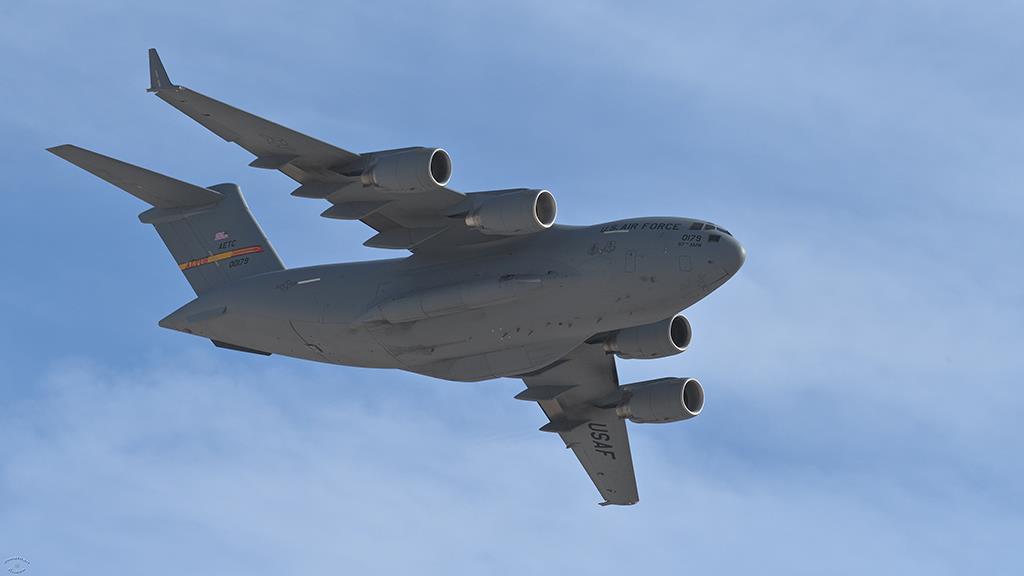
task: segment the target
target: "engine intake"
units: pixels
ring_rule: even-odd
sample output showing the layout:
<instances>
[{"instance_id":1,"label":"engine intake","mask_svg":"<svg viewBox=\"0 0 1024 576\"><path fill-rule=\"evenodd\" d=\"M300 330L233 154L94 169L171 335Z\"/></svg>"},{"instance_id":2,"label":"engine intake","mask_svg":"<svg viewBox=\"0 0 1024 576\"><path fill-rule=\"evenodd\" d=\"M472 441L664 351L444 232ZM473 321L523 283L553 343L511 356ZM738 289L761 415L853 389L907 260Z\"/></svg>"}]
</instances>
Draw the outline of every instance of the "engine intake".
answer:
<instances>
[{"instance_id":1,"label":"engine intake","mask_svg":"<svg viewBox=\"0 0 1024 576\"><path fill-rule=\"evenodd\" d=\"M400 150L370 153L371 160L370 167L361 174L361 180L363 184L396 191L409 191L426 188L445 186L450 180L452 169L450 157L446 151L440 148L413 148Z\"/></svg>"},{"instance_id":2,"label":"engine intake","mask_svg":"<svg viewBox=\"0 0 1024 576\"><path fill-rule=\"evenodd\" d=\"M554 223L557 213L557 206L553 195L548 190L537 190L523 189L492 193L481 193L487 196L473 198L478 204L465 215L465 224L487 235L517 235L533 233L549 228Z\"/></svg>"},{"instance_id":3,"label":"engine intake","mask_svg":"<svg viewBox=\"0 0 1024 576\"><path fill-rule=\"evenodd\" d=\"M699 415L704 406L704 393L700 382L693 378L664 378L622 386L623 396L616 408L616 415L636 423L664 423L685 420Z\"/></svg>"},{"instance_id":4,"label":"engine intake","mask_svg":"<svg viewBox=\"0 0 1024 576\"><path fill-rule=\"evenodd\" d=\"M668 319L650 324L622 329L612 334L605 342L605 350L614 353L624 359L649 359L666 357L681 353L689 346L692 334L690 325L687 319L681 315L677 315Z\"/></svg>"}]
</instances>

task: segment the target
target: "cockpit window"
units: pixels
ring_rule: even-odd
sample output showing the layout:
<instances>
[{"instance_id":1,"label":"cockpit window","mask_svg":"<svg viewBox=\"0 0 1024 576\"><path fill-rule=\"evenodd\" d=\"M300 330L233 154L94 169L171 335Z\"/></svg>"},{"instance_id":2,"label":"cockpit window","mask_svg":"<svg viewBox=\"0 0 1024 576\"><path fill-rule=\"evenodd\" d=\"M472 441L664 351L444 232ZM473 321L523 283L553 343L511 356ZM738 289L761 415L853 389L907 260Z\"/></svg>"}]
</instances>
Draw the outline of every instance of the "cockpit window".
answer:
<instances>
[{"instance_id":1,"label":"cockpit window","mask_svg":"<svg viewBox=\"0 0 1024 576\"><path fill-rule=\"evenodd\" d=\"M721 235L717 234L710 234L709 237L708 241L711 242L719 242L721 238Z\"/></svg>"},{"instance_id":2,"label":"cockpit window","mask_svg":"<svg viewBox=\"0 0 1024 576\"><path fill-rule=\"evenodd\" d=\"M697 221L693 221L689 227L689 230L693 231L698 230L702 230L706 231L715 230L719 231L729 236L733 235L727 230L710 223L708 223Z\"/></svg>"}]
</instances>

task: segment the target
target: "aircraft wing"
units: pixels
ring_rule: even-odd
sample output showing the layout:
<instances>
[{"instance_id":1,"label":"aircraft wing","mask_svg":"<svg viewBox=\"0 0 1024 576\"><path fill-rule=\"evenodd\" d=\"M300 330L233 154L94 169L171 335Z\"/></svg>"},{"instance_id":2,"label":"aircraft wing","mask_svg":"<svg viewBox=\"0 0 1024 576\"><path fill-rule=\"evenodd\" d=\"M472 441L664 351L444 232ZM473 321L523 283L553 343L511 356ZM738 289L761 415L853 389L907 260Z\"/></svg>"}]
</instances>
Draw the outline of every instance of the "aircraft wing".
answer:
<instances>
[{"instance_id":1,"label":"aircraft wing","mask_svg":"<svg viewBox=\"0 0 1024 576\"><path fill-rule=\"evenodd\" d=\"M236 108L182 86L172 85L155 49L149 49L151 83L150 91L228 142L234 142L257 157L250 165L255 167L278 168L290 163L315 171L337 165L343 165L358 159L359 155L336 147Z\"/></svg>"},{"instance_id":2,"label":"aircraft wing","mask_svg":"<svg viewBox=\"0 0 1024 576\"><path fill-rule=\"evenodd\" d=\"M541 430L559 433L567 448L572 449L604 500L601 504L631 505L638 501L637 488L625 421L617 416L614 407L603 407L603 402L614 395L618 387L618 378L613 354L607 354L600 344L582 344L557 363L542 371L522 377L528 389L517 395L517 399L537 401L550 420Z\"/></svg>"},{"instance_id":3,"label":"aircraft wing","mask_svg":"<svg viewBox=\"0 0 1024 576\"><path fill-rule=\"evenodd\" d=\"M364 244L373 247L420 250L494 240L466 226L463 219L450 217L469 202L467 196L443 186L423 187L414 193L389 191L363 185L359 176L371 161L370 157L345 150L277 124L171 82L155 49L149 49L151 86L148 90L230 143L234 142L255 156L249 166L279 170L300 184L291 194L300 197L326 199L333 205L322 213L324 217L347 220L360 220L379 232Z\"/></svg>"}]
</instances>

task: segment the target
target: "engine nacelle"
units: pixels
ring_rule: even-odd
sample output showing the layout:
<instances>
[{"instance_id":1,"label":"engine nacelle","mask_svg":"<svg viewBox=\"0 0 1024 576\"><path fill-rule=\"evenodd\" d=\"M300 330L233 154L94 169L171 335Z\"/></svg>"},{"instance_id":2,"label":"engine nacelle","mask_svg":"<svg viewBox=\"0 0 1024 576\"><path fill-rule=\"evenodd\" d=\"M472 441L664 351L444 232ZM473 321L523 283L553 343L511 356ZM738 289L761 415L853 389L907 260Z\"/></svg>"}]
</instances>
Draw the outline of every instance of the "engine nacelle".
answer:
<instances>
[{"instance_id":1,"label":"engine nacelle","mask_svg":"<svg viewBox=\"0 0 1024 576\"><path fill-rule=\"evenodd\" d=\"M450 179L452 170L450 157L446 151L440 148L412 148L392 152L388 151L367 154L371 157L370 166L360 176L363 184L395 191L408 191L426 188L445 186Z\"/></svg>"},{"instance_id":2,"label":"engine nacelle","mask_svg":"<svg viewBox=\"0 0 1024 576\"><path fill-rule=\"evenodd\" d=\"M612 334L605 342L605 350L614 353L624 359L647 359L667 357L683 352L689 345L692 334L690 325L687 319L681 315L677 315L668 319L651 324L622 329Z\"/></svg>"},{"instance_id":3,"label":"engine nacelle","mask_svg":"<svg viewBox=\"0 0 1024 576\"><path fill-rule=\"evenodd\" d=\"M472 209L465 216L466 225L488 235L519 235L537 232L548 228L554 223L557 212L557 206L553 195L548 190L537 190L523 189L497 193L489 193Z\"/></svg>"},{"instance_id":4,"label":"engine nacelle","mask_svg":"<svg viewBox=\"0 0 1024 576\"><path fill-rule=\"evenodd\" d=\"M700 415L704 404L704 393L699 381L693 378L665 378L622 386L623 396L616 408L616 414L622 418L626 418L635 423L663 423L684 420Z\"/></svg>"}]
</instances>

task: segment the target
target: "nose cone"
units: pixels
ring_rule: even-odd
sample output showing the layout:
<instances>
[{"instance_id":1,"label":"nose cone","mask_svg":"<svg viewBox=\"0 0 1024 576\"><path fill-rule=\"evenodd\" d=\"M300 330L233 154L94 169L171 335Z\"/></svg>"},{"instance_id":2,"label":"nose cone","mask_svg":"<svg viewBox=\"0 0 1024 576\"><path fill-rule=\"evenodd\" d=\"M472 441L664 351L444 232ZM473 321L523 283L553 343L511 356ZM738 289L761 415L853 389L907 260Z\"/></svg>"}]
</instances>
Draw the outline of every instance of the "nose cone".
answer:
<instances>
[{"instance_id":1,"label":"nose cone","mask_svg":"<svg viewBox=\"0 0 1024 576\"><path fill-rule=\"evenodd\" d=\"M746 257L746 252L741 243L731 236L726 236L722 238L720 249L723 251L720 260L720 264L730 276L735 274L741 268L745 261Z\"/></svg>"}]
</instances>

